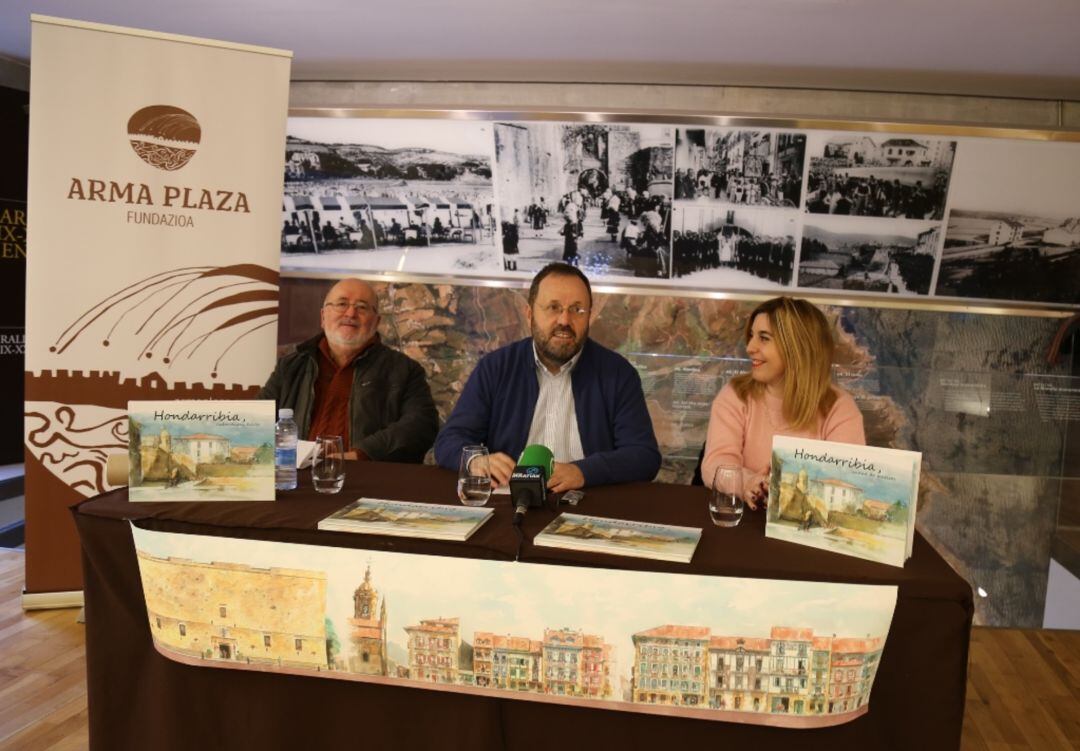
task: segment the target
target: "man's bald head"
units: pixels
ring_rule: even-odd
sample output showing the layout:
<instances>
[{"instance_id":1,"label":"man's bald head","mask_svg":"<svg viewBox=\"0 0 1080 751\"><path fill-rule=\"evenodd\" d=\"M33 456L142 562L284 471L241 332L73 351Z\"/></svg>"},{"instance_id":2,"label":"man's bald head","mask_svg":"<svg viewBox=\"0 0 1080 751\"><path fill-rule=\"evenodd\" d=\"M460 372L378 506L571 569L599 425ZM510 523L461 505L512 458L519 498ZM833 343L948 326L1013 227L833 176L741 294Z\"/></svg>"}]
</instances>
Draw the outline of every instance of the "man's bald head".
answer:
<instances>
[{"instance_id":1,"label":"man's bald head","mask_svg":"<svg viewBox=\"0 0 1080 751\"><path fill-rule=\"evenodd\" d=\"M332 286L324 298L324 304L339 299L352 299L356 301L363 300L368 301L372 309L377 309L378 299L374 289L368 282L355 278L347 278L339 281Z\"/></svg>"},{"instance_id":2,"label":"man's bald head","mask_svg":"<svg viewBox=\"0 0 1080 751\"><path fill-rule=\"evenodd\" d=\"M339 362L348 360L362 349L375 336L380 320L378 312L378 299L373 287L361 279L349 278L337 282L326 295L320 314L321 326L331 350Z\"/></svg>"}]
</instances>

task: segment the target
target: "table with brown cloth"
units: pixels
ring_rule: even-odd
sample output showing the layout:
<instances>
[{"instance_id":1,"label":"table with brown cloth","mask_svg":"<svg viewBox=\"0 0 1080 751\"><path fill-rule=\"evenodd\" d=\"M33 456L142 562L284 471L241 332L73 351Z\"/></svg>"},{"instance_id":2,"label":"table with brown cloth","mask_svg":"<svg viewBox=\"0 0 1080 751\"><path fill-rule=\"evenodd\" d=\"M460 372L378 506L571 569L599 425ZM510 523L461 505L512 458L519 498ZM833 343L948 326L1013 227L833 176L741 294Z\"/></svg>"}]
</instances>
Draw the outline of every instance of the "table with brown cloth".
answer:
<instances>
[{"instance_id":1,"label":"table with brown cloth","mask_svg":"<svg viewBox=\"0 0 1080 751\"><path fill-rule=\"evenodd\" d=\"M281 493L277 502L129 503L126 488L85 501L72 508L81 539L84 574L90 743L92 749L321 749L325 748L408 749L716 748L736 743L747 749L958 749L963 719L968 648L973 609L971 589L920 535L915 538L913 556L903 569L764 538L764 513L748 511L740 527L725 530L709 523L703 488L646 483L590 488L580 506L562 508L592 515L704 528L701 541L690 565L523 545L520 561L565 566L568 577L576 566L777 579L789 579L899 586L897 606L872 690L868 714L836 727L801 730L643 714L330 679L184 665L160 655L153 647L135 552L127 521L159 531L512 561L518 548L508 496L493 496L494 517L464 542L457 542L318 531L318 521L360 496L456 504L456 474L433 467L366 462L348 464L345 490L337 495L316 494L302 471L298 490ZM528 541L553 519L557 511L533 509L523 522Z\"/></svg>"}]
</instances>

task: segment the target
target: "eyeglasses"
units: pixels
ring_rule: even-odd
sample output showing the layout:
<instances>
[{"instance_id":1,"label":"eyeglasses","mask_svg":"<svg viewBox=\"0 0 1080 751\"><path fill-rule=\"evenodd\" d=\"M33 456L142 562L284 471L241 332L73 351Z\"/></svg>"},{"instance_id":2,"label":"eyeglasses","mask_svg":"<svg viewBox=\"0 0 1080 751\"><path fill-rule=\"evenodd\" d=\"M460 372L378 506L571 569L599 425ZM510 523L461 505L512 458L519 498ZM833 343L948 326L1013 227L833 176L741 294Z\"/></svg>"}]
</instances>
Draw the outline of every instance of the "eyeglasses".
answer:
<instances>
[{"instance_id":1,"label":"eyeglasses","mask_svg":"<svg viewBox=\"0 0 1080 751\"><path fill-rule=\"evenodd\" d=\"M574 304L564 308L563 305L557 302L552 302L539 308L543 313L552 318L559 318L565 311L570 313L571 317L582 318L586 317L591 313L589 309L579 304Z\"/></svg>"},{"instance_id":2,"label":"eyeglasses","mask_svg":"<svg viewBox=\"0 0 1080 751\"><path fill-rule=\"evenodd\" d=\"M328 302L324 304L323 308L329 308L340 314L344 314L350 307L359 315L362 315L374 312L374 308L366 302L360 301L351 303L343 300Z\"/></svg>"}]
</instances>

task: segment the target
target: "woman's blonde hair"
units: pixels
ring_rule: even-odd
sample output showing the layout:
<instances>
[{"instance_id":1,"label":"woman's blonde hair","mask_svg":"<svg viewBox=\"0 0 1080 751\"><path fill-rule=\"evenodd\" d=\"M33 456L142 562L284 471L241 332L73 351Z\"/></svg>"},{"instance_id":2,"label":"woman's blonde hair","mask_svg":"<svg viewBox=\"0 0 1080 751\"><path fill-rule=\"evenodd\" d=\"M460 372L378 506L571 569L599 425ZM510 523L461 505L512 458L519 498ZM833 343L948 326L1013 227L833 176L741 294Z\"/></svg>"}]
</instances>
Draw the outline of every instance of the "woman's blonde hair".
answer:
<instances>
[{"instance_id":1,"label":"woman's blonde hair","mask_svg":"<svg viewBox=\"0 0 1080 751\"><path fill-rule=\"evenodd\" d=\"M768 318L773 338L785 364L783 387L783 417L794 430L805 430L814 426L819 416L824 417L835 403L837 396L832 387L831 366L834 350L834 340L827 320L820 310L805 300L779 296L764 302L752 311L745 325L745 340L750 341L754 319L760 314L765 314ZM758 397L764 394L765 384L755 381L749 372L732 378L731 383L738 396L745 402L751 397Z\"/></svg>"}]
</instances>

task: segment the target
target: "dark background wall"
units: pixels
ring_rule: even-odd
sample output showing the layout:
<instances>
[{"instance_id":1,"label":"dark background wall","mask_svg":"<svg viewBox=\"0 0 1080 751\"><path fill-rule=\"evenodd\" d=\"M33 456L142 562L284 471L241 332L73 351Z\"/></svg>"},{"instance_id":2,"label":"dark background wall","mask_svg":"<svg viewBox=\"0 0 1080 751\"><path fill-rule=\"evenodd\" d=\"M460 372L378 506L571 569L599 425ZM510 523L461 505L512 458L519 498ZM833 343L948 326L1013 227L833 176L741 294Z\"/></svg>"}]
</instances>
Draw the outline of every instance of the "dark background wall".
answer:
<instances>
[{"instance_id":1,"label":"dark background wall","mask_svg":"<svg viewBox=\"0 0 1080 751\"><path fill-rule=\"evenodd\" d=\"M25 220L28 141L28 92L0 86L0 142L3 146L3 164L0 168L0 396L0 464L19 463L23 458L23 394L24 360L23 351L25 316L26 224Z\"/></svg>"}]
</instances>

